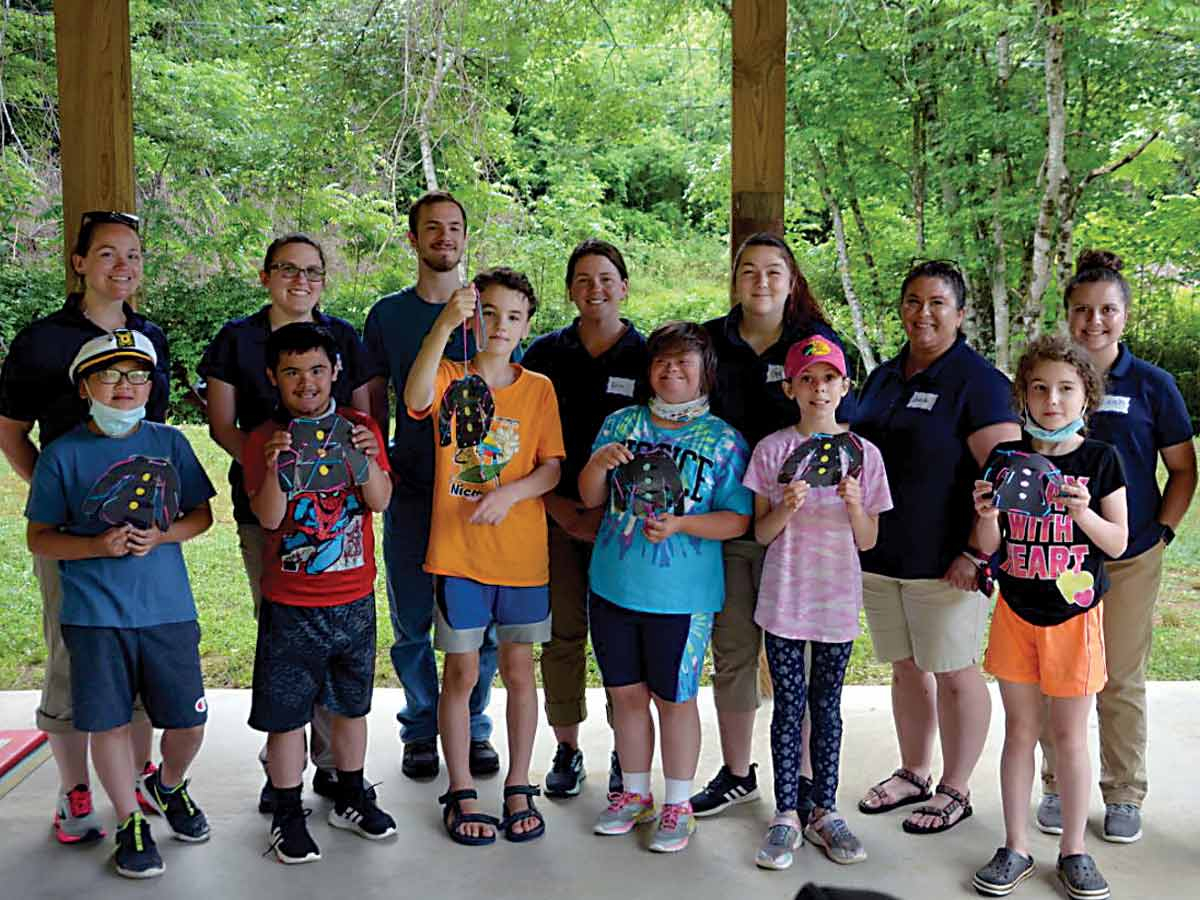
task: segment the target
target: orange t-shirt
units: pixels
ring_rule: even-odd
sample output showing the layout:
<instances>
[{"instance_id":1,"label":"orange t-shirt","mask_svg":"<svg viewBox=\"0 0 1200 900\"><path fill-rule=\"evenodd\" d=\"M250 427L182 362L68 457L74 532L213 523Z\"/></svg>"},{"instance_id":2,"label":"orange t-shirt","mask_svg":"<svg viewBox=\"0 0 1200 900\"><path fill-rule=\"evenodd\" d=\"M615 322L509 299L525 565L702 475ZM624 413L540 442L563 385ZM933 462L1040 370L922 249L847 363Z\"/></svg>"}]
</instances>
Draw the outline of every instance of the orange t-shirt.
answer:
<instances>
[{"instance_id":1,"label":"orange t-shirt","mask_svg":"<svg viewBox=\"0 0 1200 900\"><path fill-rule=\"evenodd\" d=\"M541 497L515 503L499 525L472 524L469 520L479 499L487 492L527 476L542 462L565 456L556 396L550 379L514 364L516 379L507 387L491 391L464 363L442 359L436 375L433 407L422 411L409 410L409 415L419 419L434 413L435 472L432 519L425 570L435 574L466 578L489 584L512 586L541 586L549 581L548 540L545 507Z\"/></svg>"}]
</instances>

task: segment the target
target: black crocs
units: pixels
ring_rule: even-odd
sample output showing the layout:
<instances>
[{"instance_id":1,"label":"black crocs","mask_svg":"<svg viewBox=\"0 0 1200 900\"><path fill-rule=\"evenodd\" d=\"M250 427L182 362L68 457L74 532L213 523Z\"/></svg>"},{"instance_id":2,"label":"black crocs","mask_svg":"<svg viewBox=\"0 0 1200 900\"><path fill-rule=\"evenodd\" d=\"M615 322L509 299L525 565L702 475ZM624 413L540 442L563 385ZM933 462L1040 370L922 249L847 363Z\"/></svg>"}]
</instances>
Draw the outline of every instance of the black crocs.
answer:
<instances>
[{"instance_id":1,"label":"black crocs","mask_svg":"<svg viewBox=\"0 0 1200 900\"><path fill-rule=\"evenodd\" d=\"M1097 868L1093 859L1088 853L1058 857L1057 873L1072 900L1108 900L1110 893L1108 884Z\"/></svg>"},{"instance_id":2,"label":"black crocs","mask_svg":"<svg viewBox=\"0 0 1200 900\"><path fill-rule=\"evenodd\" d=\"M973 884L978 893L988 896L1000 897L1009 895L1019 884L1033 873L1035 868L1033 859L1018 853L1006 847L1002 847L997 849L990 862L976 872L973 880Z\"/></svg>"}]
</instances>

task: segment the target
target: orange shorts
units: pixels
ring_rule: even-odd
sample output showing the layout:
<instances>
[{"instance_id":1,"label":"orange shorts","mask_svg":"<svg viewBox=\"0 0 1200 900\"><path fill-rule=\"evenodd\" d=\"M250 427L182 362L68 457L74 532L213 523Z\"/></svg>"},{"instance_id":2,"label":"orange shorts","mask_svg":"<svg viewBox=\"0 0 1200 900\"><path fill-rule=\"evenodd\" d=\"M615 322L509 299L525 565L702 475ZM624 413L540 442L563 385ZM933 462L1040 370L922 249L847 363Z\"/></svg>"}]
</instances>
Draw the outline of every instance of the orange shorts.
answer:
<instances>
[{"instance_id":1,"label":"orange shorts","mask_svg":"<svg viewBox=\"0 0 1200 900\"><path fill-rule=\"evenodd\" d=\"M1052 697L1077 697L1095 694L1103 688L1107 680L1101 606L1097 604L1087 611L1055 626L1043 627L1032 625L1013 612L1002 596L998 596L993 614L983 669L999 679L1016 683L1038 684L1043 694Z\"/></svg>"}]
</instances>

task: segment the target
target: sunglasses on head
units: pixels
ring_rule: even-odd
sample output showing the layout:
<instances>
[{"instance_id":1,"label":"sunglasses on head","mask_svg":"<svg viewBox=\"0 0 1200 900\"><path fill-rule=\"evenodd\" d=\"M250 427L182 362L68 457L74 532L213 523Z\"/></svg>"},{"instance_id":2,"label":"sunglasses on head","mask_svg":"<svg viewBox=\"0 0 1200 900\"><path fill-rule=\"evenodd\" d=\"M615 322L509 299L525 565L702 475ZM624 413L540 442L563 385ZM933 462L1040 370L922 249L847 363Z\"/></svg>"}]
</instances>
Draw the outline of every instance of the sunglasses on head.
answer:
<instances>
[{"instance_id":1,"label":"sunglasses on head","mask_svg":"<svg viewBox=\"0 0 1200 900\"><path fill-rule=\"evenodd\" d=\"M140 226L140 219L135 215L117 211L110 211L98 210L85 212L81 216L80 230L99 224L120 224L138 231Z\"/></svg>"}]
</instances>

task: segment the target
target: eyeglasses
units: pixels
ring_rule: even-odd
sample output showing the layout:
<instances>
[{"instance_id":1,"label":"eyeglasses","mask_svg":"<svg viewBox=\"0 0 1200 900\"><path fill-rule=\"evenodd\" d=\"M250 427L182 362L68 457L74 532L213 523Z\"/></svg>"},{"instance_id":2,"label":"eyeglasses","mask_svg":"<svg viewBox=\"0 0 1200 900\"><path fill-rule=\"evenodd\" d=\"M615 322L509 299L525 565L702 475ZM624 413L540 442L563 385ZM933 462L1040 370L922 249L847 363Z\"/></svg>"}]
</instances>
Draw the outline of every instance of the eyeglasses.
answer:
<instances>
[{"instance_id":1,"label":"eyeglasses","mask_svg":"<svg viewBox=\"0 0 1200 900\"><path fill-rule=\"evenodd\" d=\"M137 232L140 226L140 219L135 215L117 211L105 211L101 210L84 212L81 217L80 231L95 224L105 224L109 223L125 225Z\"/></svg>"},{"instance_id":2,"label":"eyeglasses","mask_svg":"<svg viewBox=\"0 0 1200 900\"><path fill-rule=\"evenodd\" d=\"M314 266L302 268L286 262L273 264L269 267L269 271L278 273L287 280L296 280L302 273L310 283L318 283L323 282L326 272L322 269Z\"/></svg>"},{"instance_id":3,"label":"eyeglasses","mask_svg":"<svg viewBox=\"0 0 1200 900\"><path fill-rule=\"evenodd\" d=\"M115 369L102 369L90 374L95 375L99 382L106 385L116 385L124 378L130 385L139 386L149 383L153 376L152 371L141 369L123 371Z\"/></svg>"}]
</instances>

